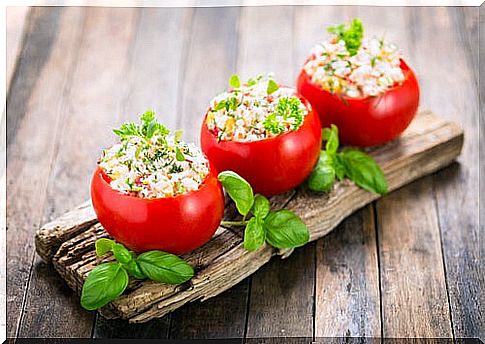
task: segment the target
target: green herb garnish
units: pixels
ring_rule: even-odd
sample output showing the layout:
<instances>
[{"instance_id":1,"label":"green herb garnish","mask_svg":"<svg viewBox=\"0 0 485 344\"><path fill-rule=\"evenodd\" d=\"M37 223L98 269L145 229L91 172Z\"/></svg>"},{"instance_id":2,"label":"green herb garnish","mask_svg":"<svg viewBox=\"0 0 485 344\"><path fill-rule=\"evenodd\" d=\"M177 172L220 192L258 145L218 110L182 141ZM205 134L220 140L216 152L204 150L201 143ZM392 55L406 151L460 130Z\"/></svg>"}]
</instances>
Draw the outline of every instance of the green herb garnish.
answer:
<instances>
[{"instance_id":1,"label":"green herb garnish","mask_svg":"<svg viewBox=\"0 0 485 344\"><path fill-rule=\"evenodd\" d=\"M344 40L346 48L349 52L350 56L356 55L361 45L363 36L363 27L362 22L355 17L347 28L344 24L335 25L327 28L328 32L336 35L338 40Z\"/></svg>"},{"instance_id":2,"label":"green herb garnish","mask_svg":"<svg viewBox=\"0 0 485 344\"><path fill-rule=\"evenodd\" d=\"M312 191L326 192L330 191L337 178L341 180L346 177L353 181L357 185L368 191L380 194L384 194L388 192L388 186L384 174L379 166L372 157L364 152L354 149L347 148L341 152L337 151L339 146L338 131L336 126L332 124L331 128L326 128L322 130L323 138L326 142L325 149L321 151L319 160L308 180L308 186Z\"/></svg>"},{"instance_id":3,"label":"green herb garnish","mask_svg":"<svg viewBox=\"0 0 485 344\"><path fill-rule=\"evenodd\" d=\"M285 131L285 127L278 121L278 116L279 116L286 120L293 118L293 122L291 126L292 131L298 129L303 121L303 110L301 107L301 101L296 97L285 97L280 99L275 109L274 113L270 114L265 120L263 124L265 129L270 132L274 134L279 134Z\"/></svg>"},{"instance_id":4,"label":"green herb garnish","mask_svg":"<svg viewBox=\"0 0 485 344\"><path fill-rule=\"evenodd\" d=\"M126 248L121 244L109 239L103 238L97 240L95 244L97 256L103 256L110 252L112 252L116 262L103 263L95 267L88 275L83 286L81 296L81 306L88 310L94 310L102 307L120 296L128 286L129 276L139 279L143 279L148 278L159 283L174 284L184 283L192 278L194 273L193 268L186 262L180 258L174 255L160 251L150 251L143 253L138 256L133 252Z\"/></svg>"},{"instance_id":5,"label":"green herb garnish","mask_svg":"<svg viewBox=\"0 0 485 344\"><path fill-rule=\"evenodd\" d=\"M240 79L238 75L237 74L233 74L230 78L229 81L229 85L233 88L239 88L241 85Z\"/></svg>"},{"instance_id":6,"label":"green herb garnish","mask_svg":"<svg viewBox=\"0 0 485 344\"><path fill-rule=\"evenodd\" d=\"M147 111L140 116L141 124L131 123L125 123L121 125L119 129L114 129L113 132L117 135L123 140L129 139L131 137L139 137L143 138L147 140L151 139L155 135L159 136L163 138L170 134L170 130L166 127L160 123L158 123L155 117L155 112L151 111Z\"/></svg>"},{"instance_id":7,"label":"green herb garnish","mask_svg":"<svg viewBox=\"0 0 485 344\"><path fill-rule=\"evenodd\" d=\"M288 210L284 209L276 211L271 211L270 201L262 195L258 194L254 195L251 187L247 181L233 171L225 171L220 173L218 177L230 197L235 203L239 213L244 216L242 221L223 221L221 225L235 226L233 225L245 226L244 242L244 246L246 250L254 251L260 247L266 242L272 246L278 248L292 248L301 246L305 244L309 241L309 232L307 227L297 215ZM248 220L245 219L250 212L253 216Z\"/></svg>"},{"instance_id":8,"label":"green herb garnish","mask_svg":"<svg viewBox=\"0 0 485 344\"><path fill-rule=\"evenodd\" d=\"M269 79L268 82L267 90L267 94L269 95L273 93L279 89L279 85L272 79Z\"/></svg>"},{"instance_id":9,"label":"green herb garnish","mask_svg":"<svg viewBox=\"0 0 485 344\"><path fill-rule=\"evenodd\" d=\"M281 122L277 120L277 115L274 111L273 113L267 116L263 123L265 130L266 130L274 134L280 134L284 132L285 131L285 127L284 126Z\"/></svg>"}]
</instances>

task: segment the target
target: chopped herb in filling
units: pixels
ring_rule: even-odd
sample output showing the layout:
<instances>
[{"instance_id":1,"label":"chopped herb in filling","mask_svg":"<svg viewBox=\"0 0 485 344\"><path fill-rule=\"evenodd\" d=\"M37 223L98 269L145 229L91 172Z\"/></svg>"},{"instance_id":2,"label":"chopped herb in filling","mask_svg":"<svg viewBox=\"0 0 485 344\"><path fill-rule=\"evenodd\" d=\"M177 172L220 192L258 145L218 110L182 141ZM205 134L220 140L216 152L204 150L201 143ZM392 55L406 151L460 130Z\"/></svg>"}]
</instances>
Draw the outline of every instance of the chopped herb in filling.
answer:
<instances>
[{"instance_id":1,"label":"chopped herb in filling","mask_svg":"<svg viewBox=\"0 0 485 344\"><path fill-rule=\"evenodd\" d=\"M120 142L104 150L98 164L111 179L110 185L114 189L124 193L144 198L156 198L171 197L198 189L209 172L208 162L198 147L193 144L188 144L182 141L180 131L171 134L169 129L156 121L154 112L148 111L140 116L141 124L125 123L120 128L112 130L120 137Z\"/></svg>"},{"instance_id":2,"label":"chopped herb in filling","mask_svg":"<svg viewBox=\"0 0 485 344\"><path fill-rule=\"evenodd\" d=\"M404 81L404 75L400 65L401 55L396 46L382 39L374 38L364 38L362 23L355 18L347 29L344 24L329 27L328 31L334 35L330 39L316 45L312 50L311 56L304 67L305 72L311 77L311 81L329 92L341 94L354 98L372 96L377 96L384 93L395 85Z\"/></svg>"},{"instance_id":3,"label":"chopped herb in filling","mask_svg":"<svg viewBox=\"0 0 485 344\"><path fill-rule=\"evenodd\" d=\"M305 117L309 111L297 96L294 89L287 87L280 87L270 76L266 77L260 76L250 79L242 85L237 75L233 75L229 82L232 90L220 94L211 101L206 121L209 130L217 135L218 140L246 142L267 139L289 131L297 130L303 123Z\"/></svg>"}]
</instances>

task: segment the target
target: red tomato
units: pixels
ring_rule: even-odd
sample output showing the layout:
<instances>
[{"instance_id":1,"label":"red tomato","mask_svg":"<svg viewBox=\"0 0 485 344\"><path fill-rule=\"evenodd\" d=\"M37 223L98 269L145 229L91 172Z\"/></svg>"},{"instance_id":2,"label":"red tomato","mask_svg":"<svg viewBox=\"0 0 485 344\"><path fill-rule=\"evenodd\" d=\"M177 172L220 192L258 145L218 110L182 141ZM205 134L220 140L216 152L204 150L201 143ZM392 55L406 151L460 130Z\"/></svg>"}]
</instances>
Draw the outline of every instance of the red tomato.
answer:
<instances>
[{"instance_id":1,"label":"red tomato","mask_svg":"<svg viewBox=\"0 0 485 344\"><path fill-rule=\"evenodd\" d=\"M99 221L110 235L117 241L137 252L141 252L149 250L160 250L178 255L192 251L210 240L220 223L223 215L224 207L224 198L221 185L211 167L209 174L198 190L172 197L153 199L146 199L121 193L109 185L110 179L99 166L94 172L91 185L91 195L93 206Z\"/></svg>"},{"instance_id":2,"label":"red tomato","mask_svg":"<svg viewBox=\"0 0 485 344\"><path fill-rule=\"evenodd\" d=\"M304 121L298 130L284 133L272 138L250 142L218 141L217 136L207 128L205 117L201 129L201 149L218 171L230 170L236 172L248 181L256 192L268 196L282 193L294 188L303 182L311 172L318 159L321 145L321 126L318 118L305 99L300 98L310 111L305 117Z\"/></svg>"},{"instance_id":3,"label":"red tomato","mask_svg":"<svg viewBox=\"0 0 485 344\"><path fill-rule=\"evenodd\" d=\"M395 86L382 95L375 97L352 98L342 95L333 94L312 83L310 76L302 69L297 82L297 89L312 105L319 115L322 126L327 127L334 123L339 129L339 136L342 143L357 146L371 146L381 144L398 137L408 126L416 114L419 101L419 91L418 82L415 75L405 62L401 59L401 67L406 79L400 84Z\"/></svg>"}]
</instances>

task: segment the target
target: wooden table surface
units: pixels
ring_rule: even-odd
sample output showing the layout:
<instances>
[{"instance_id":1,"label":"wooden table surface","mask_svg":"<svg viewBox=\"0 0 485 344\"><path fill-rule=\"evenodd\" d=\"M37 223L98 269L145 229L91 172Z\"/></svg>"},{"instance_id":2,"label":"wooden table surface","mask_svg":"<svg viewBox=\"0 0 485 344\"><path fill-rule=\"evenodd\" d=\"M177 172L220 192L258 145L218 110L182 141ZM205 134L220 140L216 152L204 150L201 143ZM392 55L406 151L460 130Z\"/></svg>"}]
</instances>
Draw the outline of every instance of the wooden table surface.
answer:
<instances>
[{"instance_id":1,"label":"wooden table surface","mask_svg":"<svg viewBox=\"0 0 485 344\"><path fill-rule=\"evenodd\" d=\"M284 336L313 338L352 336L395 337L478 337L484 326L482 311L483 296L480 260L479 201L479 109L478 80L479 8L426 8L277 6L273 7L179 8L115 8L77 7L11 8L7 9L8 42L7 79L7 336L14 337L153 337L161 338L280 337ZM160 319L140 324L106 320L81 308L78 299L55 272L35 255L33 239L36 228L88 198L90 176L101 149L115 140L109 130L124 121L136 119L139 113L153 107L167 126L184 129L186 139L197 142L201 118L210 98L225 88L229 76L236 71L244 78L260 73L274 72L279 81L292 85L312 44L326 37L325 27L355 17L362 18L367 32L382 35L398 44L419 77L423 107L461 124L465 131L465 146L459 161L431 176L419 180L358 211L326 237L297 250L286 260L275 259L232 289L208 301L188 305Z\"/></svg>"}]
</instances>

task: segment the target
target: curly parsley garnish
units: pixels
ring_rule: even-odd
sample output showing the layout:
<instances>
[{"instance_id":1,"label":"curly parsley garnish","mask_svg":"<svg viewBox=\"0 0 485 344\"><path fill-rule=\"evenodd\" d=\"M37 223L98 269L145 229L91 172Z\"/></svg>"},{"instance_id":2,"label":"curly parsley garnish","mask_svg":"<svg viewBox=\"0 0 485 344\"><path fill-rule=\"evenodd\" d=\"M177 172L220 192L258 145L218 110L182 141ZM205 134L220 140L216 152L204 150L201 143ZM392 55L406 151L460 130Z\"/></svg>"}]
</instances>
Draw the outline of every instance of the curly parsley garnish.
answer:
<instances>
[{"instance_id":1,"label":"curly parsley garnish","mask_svg":"<svg viewBox=\"0 0 485 344\"><path fill-rule=\"evenodd\" d=\"M270 115L265 119L264 124L264 128L268 131L274 134L279 134L285 131L285 127L278 119L279 117L285 120L292 120L291 130L295 130L300 127L303 121L303 110L301 106L301 101L296 97L285 97L280 99L275 109L275 112Z\"/></svg>"}]
</instances>

